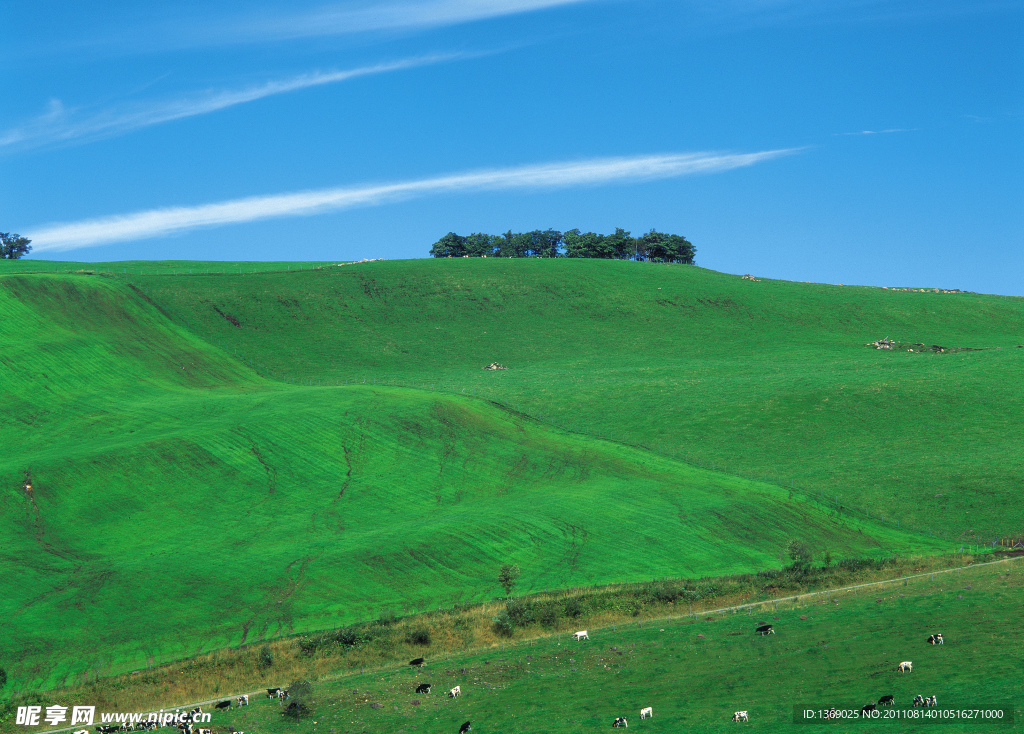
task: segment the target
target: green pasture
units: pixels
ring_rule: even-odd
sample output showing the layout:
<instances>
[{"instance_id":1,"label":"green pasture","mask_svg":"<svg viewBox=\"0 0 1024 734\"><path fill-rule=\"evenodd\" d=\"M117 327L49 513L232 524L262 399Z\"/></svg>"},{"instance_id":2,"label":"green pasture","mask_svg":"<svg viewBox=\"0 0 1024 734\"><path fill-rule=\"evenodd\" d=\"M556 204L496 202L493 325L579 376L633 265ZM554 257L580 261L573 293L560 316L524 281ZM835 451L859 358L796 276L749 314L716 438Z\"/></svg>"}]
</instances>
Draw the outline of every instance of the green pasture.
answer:
<instances>
[{"instance_id":1,"label":"green pasture","mask_svg":"<svg viewBox=\"0 0 1024 734\"><path fill-rule=\"evenodd\" d=\"M497 568L508 561L522 566L521 592L660 577L696 577L778 568L782 549L791 537L839 557L947 550L934 539L819 506L778 486L707 470L653 452L554 427L483 399L419 389L368 385L302 387L262 378L234 356L234 349L216 347L166 317L163 298L122 280L87 275L8 274L0 277L0 442L11 449L0 454L0 569L2 573L0 663L9 673L8 692L54 687L270 637L342 625L390 611L405 613L498 596Z\"/></svg>"},{"instance_id":2,"label":"green pasture","mask_svg":"<svg viewBox=\"0 0 1024 734\"><path fill-rule=\"evenodd\" d=\"M752 281L691 266L598 260L473 258L362 263L297 273L279 271L241 276L126 277L190 331L247 356L265 375L291 382L395 381L478 395L518 408L549 423L657 448L705 466L801 488L960 543L1024 531L1024 516L1017 501L1024 453L1024 318L1024 299L981 294L918 292L769 280ZM886 352L864 346L886 336L903 342L976 349L954 353ZM507 372L480 369L494 360L508 366Z\"/></svg>"},{"instance_id":3,"label":"green pasture","mask_svg":"<svg viewBox=\"0 0 1024 734\"><path fill-rule=\"evenodd\" d=\"M1021 731L1021 678L1024 672L1024 646L1017 623L1024 587L1021 565L1006 562L879 587L805 597L795 604L693 618L687 617L590 630L590 642L576 643L565 634L468 654L428 660L425 669L410 668L403 659L391 669L322 680L307 699L311 714L297 723L281 716L278 702L254 697L252 706L213 716L213 726L265 733L318 732L454 734L467 719L478 734L573 734L608 729L616 716L626 716L630 731L663 732L748 730L800 732ZM894 695L896 704L887 713L912 711L913 697L936 695L939 709L1008 708L1015 721L998 723L896 720L793 723L793 707L859 709L885 695ZM764 622L774 625L777 634L763 637L754 634L755 627ZM749 724L734 724L730 718L737 709L749 711ZM927 636L941 631L946 641L941 647L927 644ZM430 696L414 692L420 682L434 684ZM896 673L899 662L912 661L912 673ZM651 706L655 718L640 721L639 710ZM444 694L457 684L463 692L457 700Z\"/></svg>"}]
</instances>

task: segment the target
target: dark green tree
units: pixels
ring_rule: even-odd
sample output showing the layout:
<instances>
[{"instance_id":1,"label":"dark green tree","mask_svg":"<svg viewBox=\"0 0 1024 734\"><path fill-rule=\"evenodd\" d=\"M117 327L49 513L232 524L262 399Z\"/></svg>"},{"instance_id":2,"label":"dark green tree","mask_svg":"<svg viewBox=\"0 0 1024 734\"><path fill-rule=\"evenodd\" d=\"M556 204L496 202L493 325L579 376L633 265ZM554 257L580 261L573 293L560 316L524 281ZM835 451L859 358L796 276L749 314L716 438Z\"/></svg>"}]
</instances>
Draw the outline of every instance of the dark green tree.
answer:
<instances>
[{"instance_id":1,"label":"dark green tree","mask_svg":"<svg viewBox=\"0 0 1024 734\"><path fill-rule=\"evenodd\" d=\"M499 247L502 238L484 233L471 233L465 240L466 254L472 257L493 256Z\"/></svg>"},{"instance_id":2,"label":"dark green tree","mask_svg":"<svg viewBox=\"0 0 1024 734\"><path fill-rule=\"evenodd\" d=\"M614 233L604 237L605 246L611 249L614 258L619 259L626 260L634 258L636 254L636 246L634 238L630 237L630 232L617 227Z\"/></svg>"},{"instance_id":3,"label":"dark green tree","mask_svg":"<svg viewBox=\"0 0 1024 734\"><path fill-rule=\"evenodd\" d=\"M453 232L449 232L432 246L429 254L434 257L461 257L467 254L467 243L466 238Z\"/></svg>"},{"instance_id":4,"label":"dark green tree","mask_svg":"<svg viewBox=\"0 0 1024 734\"><path fill-rule=\"evenodd\" d=\"M559 248L562 243L563 237L562 233L556 230L549 229L543 231L539 230L535 230L529 233L532 237L533 242L531 250L531 256L550 258L560 256Z\"/></svg>"},{"instance_id":5,"label":"dark green tree","mask_svg":"<svg viewBox=\"0 0 1024 734\"><path fill-rule=\"evenodd\" d=\"M563 239L566 257L610 259L616 256L615 250L610 240L604 236L593 232L581 233L578 228L564 232Z\"/></svg>"},{"instance_id":6,"label":"dark green tree","mask_svg":"<svg viewBox=\"0 0 1024 734\"><path fill-rule=\"evenodd\" d=\"M32 241L17 234L0 232L0 259L19 259L30 252L32 249L29 244Z\"/></svg>"}]
</instances>

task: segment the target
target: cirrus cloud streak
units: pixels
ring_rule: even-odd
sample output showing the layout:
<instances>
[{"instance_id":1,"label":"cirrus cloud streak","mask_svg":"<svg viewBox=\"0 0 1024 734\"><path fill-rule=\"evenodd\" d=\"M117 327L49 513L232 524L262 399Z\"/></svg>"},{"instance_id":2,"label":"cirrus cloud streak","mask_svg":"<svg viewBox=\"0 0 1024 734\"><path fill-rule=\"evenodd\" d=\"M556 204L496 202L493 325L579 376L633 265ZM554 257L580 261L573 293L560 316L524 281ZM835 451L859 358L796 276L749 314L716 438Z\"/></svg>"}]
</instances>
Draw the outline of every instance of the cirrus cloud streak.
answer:
<instances>
[{"instance_id":1,"label":"cirrus cloud streak","mask_svg":"<svg viewBox=\"0 0 1024 734\"><path fill-rule=\"evenodd\" d=\"M50 224L29 231L36 251L58 251L163 236L195 229L294 216L305 216L360 206L372 206L415 197L462 191L524 190L600 184L618 181L641 181L731 170L796 153L803 148L790 148L747 153L701 152L593 159L474 171L409 181L249 197L189 207L170 207L67 223Z\"/></svg>"}]
</instances>

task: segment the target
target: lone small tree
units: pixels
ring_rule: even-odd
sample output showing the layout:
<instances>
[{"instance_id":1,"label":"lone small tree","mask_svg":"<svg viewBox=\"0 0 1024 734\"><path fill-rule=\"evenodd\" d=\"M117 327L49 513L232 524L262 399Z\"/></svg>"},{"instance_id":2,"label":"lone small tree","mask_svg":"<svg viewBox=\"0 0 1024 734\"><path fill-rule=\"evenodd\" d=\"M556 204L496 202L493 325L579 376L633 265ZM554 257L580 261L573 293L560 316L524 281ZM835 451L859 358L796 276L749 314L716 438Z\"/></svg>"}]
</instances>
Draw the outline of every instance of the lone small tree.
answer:
<instances>
[{"instance_id":1,"label":"lone small tree","mask_svg":"<svg viewBox=\"0 0 1024 734\"><path fill-rule=\"evenodd\" d=\"M787 547L787 551L790 558L793 562L793 567L797 569L806 569L810 566L813 556L809 548L804 542L795 539L790 541Z\"/></svg>"},{"instance_id":2,"label":"lone small tree","mask_svg":"<svg viewBox=\"0 0 1024 734\"><path fill-rule=\"evenodd\" d=\"M516 565L505 564L499 569L498 580L499 584L504 588L507 596L511 594L512 589L516 586L518 579L521 574L520 568Z\"/></svg>"},{"instance_id":3,"label":"lone small tree","mask_svg":"<svg viewBox=\"0 0 1024 734\"><path fill-rule=\"evenodd\" d=\"M31 251L30 240L15 233L10 233L0 232L0 259L19 259L26 254Z\"/></svg>"}]
</instances>

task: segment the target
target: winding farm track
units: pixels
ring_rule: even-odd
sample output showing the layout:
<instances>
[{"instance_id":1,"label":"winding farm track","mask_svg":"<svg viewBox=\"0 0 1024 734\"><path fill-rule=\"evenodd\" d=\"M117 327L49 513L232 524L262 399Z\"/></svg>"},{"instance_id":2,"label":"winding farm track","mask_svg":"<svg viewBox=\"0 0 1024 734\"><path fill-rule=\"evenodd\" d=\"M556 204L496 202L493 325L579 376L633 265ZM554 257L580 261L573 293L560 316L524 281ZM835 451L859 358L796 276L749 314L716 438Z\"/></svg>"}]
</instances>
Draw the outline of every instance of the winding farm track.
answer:
<instances>
[{"instance_id":1,"label":"winding farm track","mask_svg":"<svg viewBox=\"0 0 1024 734\"><path fill-rule=\"evenodd\" d=\"M895 584L913 579L936 576L956 572L969 571L1003 563L1012 565L1013 557L1008 557L999 560L982 563L975 563L965 566L904 576L896 578L776 598L745 604L670 616L648 619L642 621L652 623L664 620L673 620L704 615L721 614L760 607L771 604L790 601L798 602L802 599L806 599L872 587ZM229 700L233 701L239 696L244 695L253 696L266 694L266 687L252 691L169 707L165 707L160 711L167 712L190 709L199 706L214 704L220 701ZM40 730L40 734L57 734L61 732L80 731L84 727L79 726L57 729L48 729ZM473 648L463 651L469 655L486 648ZM542 638L528 638L527 642ZM354 675L354 671L343 675ZM555 635L545 635L545 639Z\"/></svg>"}]
</instances>

